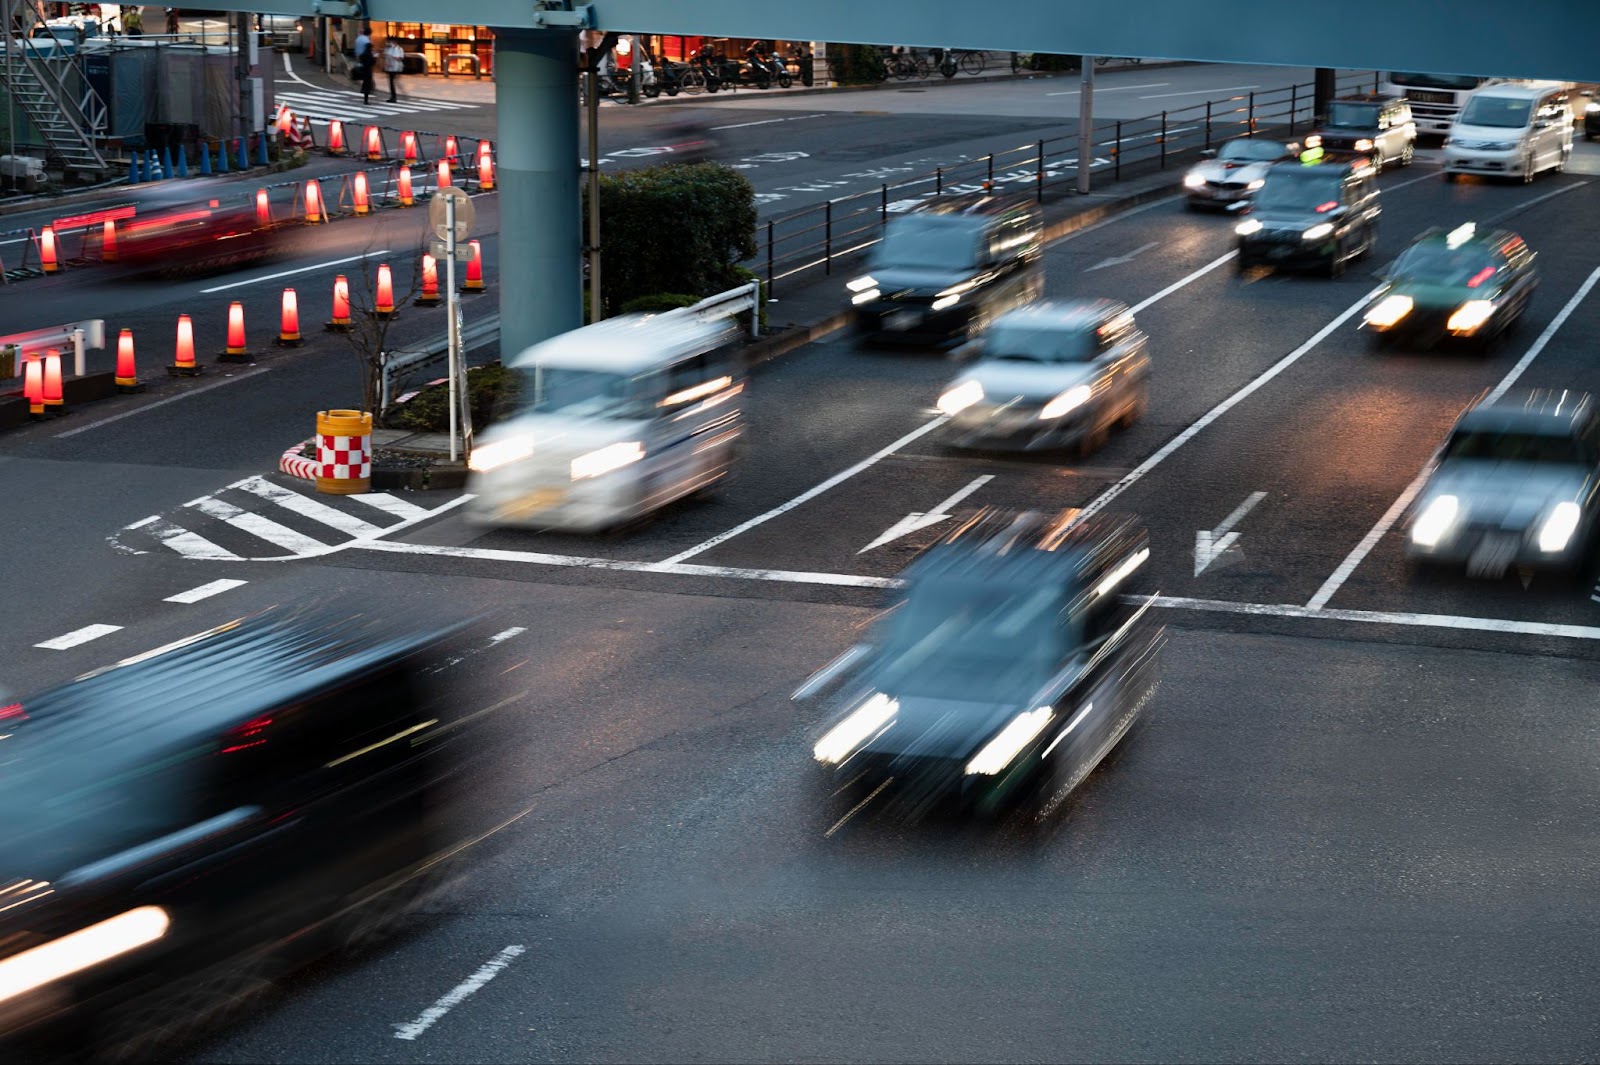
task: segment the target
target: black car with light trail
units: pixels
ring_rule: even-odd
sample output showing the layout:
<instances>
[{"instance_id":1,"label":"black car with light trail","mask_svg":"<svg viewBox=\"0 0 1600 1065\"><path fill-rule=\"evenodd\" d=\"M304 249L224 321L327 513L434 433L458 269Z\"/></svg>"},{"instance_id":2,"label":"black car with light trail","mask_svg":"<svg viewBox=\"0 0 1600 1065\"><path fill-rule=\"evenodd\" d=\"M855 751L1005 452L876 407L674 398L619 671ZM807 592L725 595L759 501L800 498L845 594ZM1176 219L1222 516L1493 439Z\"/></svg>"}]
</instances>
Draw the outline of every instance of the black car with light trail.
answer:
<instances>
[{"instance_id":1,"label":"black car with light trail","mask_svg":"<svg viewBox=\"0 0 1600 1065\"><path fill-rule=\"evenodd\" d=\"M1335 155L1319 147L1304 151L1299 162L1276 164L1267 171L1262 188L1256 191L1249 205L1250 215L1236 226L1238 255L1235 266L1242 272L1258 265L1319 270L1334 278L1341 277L1349 261L1368 255L1376 244L1380 209L1374 169L1364 158Z\"/></svg>"}]
</instances>

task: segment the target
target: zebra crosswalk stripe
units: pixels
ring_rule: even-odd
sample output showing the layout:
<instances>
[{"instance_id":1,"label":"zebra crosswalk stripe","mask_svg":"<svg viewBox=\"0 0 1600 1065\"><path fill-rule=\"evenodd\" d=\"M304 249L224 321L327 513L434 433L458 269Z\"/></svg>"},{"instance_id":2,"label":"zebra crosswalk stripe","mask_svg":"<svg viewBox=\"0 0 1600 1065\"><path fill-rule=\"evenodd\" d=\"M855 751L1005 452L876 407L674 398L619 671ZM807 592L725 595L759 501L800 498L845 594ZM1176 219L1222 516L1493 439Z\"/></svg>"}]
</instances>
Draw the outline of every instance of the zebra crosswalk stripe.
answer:
<instances>
[{"instance_id":1,"label":"zebra crosswalk stripe","mask_svg":"<svg viewBox=\"0 0 1600 1065\"><path fill-rule=\"evenodd\" d=\"M402 519L413 521L418 521L429 516L432 512L387 493L364 493L348 496L347 498L365 503Z\"/></svg>"},{"instance_id":2,"label":"zebra crosswalk stripe","mask_svg":"<svg viewBox=\"0 0 1600 1065\"><path fill-rule=\"evenodd\" d=\"M190 531L166 521L161 516L157 515L129 525L125 531L144 530L161 543L187 557L223 561L243 561L242 557Z\"/></svg>"},{"instance_id":3,"label":"zebra crosswalk stripe","mask_svg":"<svg viewBox=\"0 0 1600 1065\"><path fill-rule=\"evenodd\" d=\"M268 482L256 475L229 486L268 500L296 513L355 537L375 536L384 532L382 528L293 491Z\"/></svg>"},{"instance_id":4,"label":"zebra crosswalk stripe","mask_svg":"<svg viewBox=\"0 0 1600 1065\"><path fill-rule=\"evenodd\" d=\"M296 554L325 553L329 545L257 514L244 511L237 507L209 496L204 496L185 505Z\"/></svg>"}]
</instances>

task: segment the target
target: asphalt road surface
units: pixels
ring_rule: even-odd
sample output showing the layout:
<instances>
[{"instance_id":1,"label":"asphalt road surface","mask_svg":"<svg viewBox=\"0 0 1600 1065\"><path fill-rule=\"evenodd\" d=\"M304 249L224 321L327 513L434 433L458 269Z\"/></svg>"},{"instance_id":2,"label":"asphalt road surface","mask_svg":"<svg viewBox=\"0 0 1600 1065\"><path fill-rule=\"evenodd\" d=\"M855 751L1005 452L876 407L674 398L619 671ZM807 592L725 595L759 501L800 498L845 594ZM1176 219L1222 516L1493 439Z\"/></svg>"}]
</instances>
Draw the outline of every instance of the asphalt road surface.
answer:
<instances>
[{"instance_id":1,"label":"asphalt road surface","mask_svg":"<svg viewBox=\"0 0 1600 1065\"><path fill-rule=\"evenodd\" d=\"M1538 253L1543 284L1524 324L1491 354L1372 355L1354 322L1374 282L1363 265L1336 281L1235 270L1230 223L1162 200L1054 245L1045 256L1048 295L1125 298L1150 336L1155 375L1148 416L1089 460L976 458L949 451L931 404L959 367L935 354L864 352L839 333L770 365L752 380L748 462L719 500L673 507L641 531L616 539L475 531L458 518L459 493L412 494L389 508L323 498L333 515L283 498L270 461L340 378L329 352L286 358L181 404L74 433L63 422L0 439L0 563L10 636L0 683L26 690L138 653L273 603L325 601L426 618L444 608L493 612L513 633L483 655L470 699L500 709L505 746L484 772L481 815L498 830L460 893L380 951L310 970L190 1058L203 1062L779 1060L1574 1060L1600 1047L1593 896L1600 789L1594 579L1417 577L1402 561L1389 514L1463 405L1498 382L1597 391L1594 229L1600 206L1587 145L1574 172L1523 185L1444 184L1430 164L1384 174L1379 267L1424 228L1473 220L1516 229ZM794 686L850 643L907 561L941 532L937 525L869 547L910 513L927 513L983 476L967 503L1130 510L1150 524L1154 551L1146 585L1163 593L1171 641L1148 723L1072 798L1055 832L1041 841L978 825L897 823L866 810L839 826L804 742L821 710L787 701ZM1259 492L1231 550L1199 569L1195 542ZM241 582L190 603L170 599L220 580Z\"/></svg>"}]
</instances>

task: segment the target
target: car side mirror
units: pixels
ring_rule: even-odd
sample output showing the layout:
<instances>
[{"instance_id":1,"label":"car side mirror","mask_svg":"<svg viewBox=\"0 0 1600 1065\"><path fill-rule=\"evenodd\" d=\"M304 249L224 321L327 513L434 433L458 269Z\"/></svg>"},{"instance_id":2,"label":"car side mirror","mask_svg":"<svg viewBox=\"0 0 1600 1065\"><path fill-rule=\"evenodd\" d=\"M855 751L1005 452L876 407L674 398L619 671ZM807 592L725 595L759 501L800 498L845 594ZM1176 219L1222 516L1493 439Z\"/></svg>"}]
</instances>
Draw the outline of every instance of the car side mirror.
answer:
<instances>
[{"instance_id":1,"label":"car side mirror","mask_svg":"<svg viewBox=\"0 0 1600 1065\"><path fill-rule=\"evenodd\" d=\"M1200 152L1200 157L1204 159L1215 159L1218 153L1216 149L1205 149Z\"/></svg>"}]
</instances>

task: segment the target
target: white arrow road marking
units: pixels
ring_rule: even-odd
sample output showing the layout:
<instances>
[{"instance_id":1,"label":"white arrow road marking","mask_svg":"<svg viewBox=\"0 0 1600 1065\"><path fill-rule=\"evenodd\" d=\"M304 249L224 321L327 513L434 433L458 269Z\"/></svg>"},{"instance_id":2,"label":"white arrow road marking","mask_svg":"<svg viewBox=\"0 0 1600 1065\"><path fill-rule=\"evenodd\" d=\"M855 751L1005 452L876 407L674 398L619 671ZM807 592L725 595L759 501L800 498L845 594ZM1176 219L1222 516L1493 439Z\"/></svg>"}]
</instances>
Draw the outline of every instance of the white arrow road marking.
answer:
<instances>
[{"instance_id":1,"label":"white arrow road marking","mask_svg":"<svg viewBox=\"0 0 1600 1065\"><path fill-rule=\"evenodd\" d=\"M993 475L980 476L937 506L934 512L929 513L913 512L890 528L857 553L862 553L943 521L951 516L949 511L992 479Z\"/></svg>"},{"instance_id":2,"label":"white arrow road marking","mask_svg":"<svg viewBox=\"0 0 1600 1065\"><path fill-rule=\"evenodd\" d=\"M1197 530L1196 535L1194 576L1198 576L1221 555L1236 543L1240 534L1231 530L1266 496L1267 492L1257 491L1248 497L1213 530Z\"/></svg>"},{"instance_id":3,"label":"white arrow road marking","mask_svg":"<svg viewBox=\"0 0 1600 1065\"><path fill-rule=\"evenodd\" d=\"M1086 268L1084 272L1093 272L1110 266L1124 264L1131 261L1137 256L1146 251L1159 245L1160 241L1153 241L1145 244L1124 255L1105 259L1093 266Z\"/></svg>"}]
</instances>

